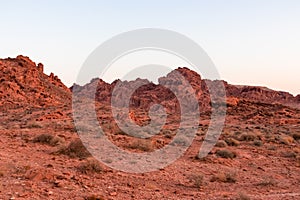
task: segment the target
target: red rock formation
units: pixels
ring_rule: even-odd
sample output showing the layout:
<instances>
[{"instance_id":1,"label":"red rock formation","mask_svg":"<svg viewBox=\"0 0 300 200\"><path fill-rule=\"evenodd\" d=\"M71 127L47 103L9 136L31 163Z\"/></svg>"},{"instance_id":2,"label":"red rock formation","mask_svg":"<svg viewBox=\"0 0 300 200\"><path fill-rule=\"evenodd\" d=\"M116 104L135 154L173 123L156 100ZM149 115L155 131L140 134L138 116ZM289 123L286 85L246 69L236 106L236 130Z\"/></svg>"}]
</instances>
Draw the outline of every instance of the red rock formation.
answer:
<instances>
[{"instance_id":1,"label":"red rock formation","mask_svg":"<svg viewBox=\"0 0 300 200\"><path fill-rule=\"evenodd\" d=\"M198 100L201 111L206 111L210 109L211 99L211 95L212 91L217 96L221 94L224 86L226 92L226 96L230 105L235 105L239 98L247 101L276 104L283 104L285 105L299 108L300 98L300 94L296 97L286 92L276 91L264 87L248 86L237 86L229 84L225 81L217 80L214 81L201 79L200 75L193 71L186 68L179 68L169 73L166 77L159 78L159 84L157 85L141 78L134 81L123 81L117 80L110 84L98 79L94 79L88 84L84 86L79 86L79 89L83 92L86 97L94 95L93 92L89 90L92 84L98 84L96 94L96 100L103 103L110 103L113 90L117 83L122 86L122 91L119 91L121 96L119 96L120 101L117 105L121 107L125 105L122 98L122 93L127 94L136 84L143 83L143 85L134 92L131 98L130 107L148 110L152 104L160 104L167 108L167 110L178 112L180 109L177 98L171 90L166 87L171 87L175 91L185 91L190 94L194 94ZM184 83L183 78L192 86L193 91L186 91L188 87ZM196 105L190 105L189 102L183 102L188 109L194 109ZM182 77L177 76L176 73L180 73ZM223 98L219 98L221 102ZM218 101L218 98L214 99Z\"/></svg>"},{"instance_id":2,"label":"red rock formation","mask_svg":"<svg viewBox=\"0 0 300 200\"><path fill-rule=\"evenodd\" d=\"M27 57L23 56L19 56L15 58L0 59L0 77L1 75L0 84L0 108L5 109L23 106L52 106L62 104L66 102L70 102L71 96L71 92L57 77L52 74L49 76L43 73L43 65L39 64L37 65Z\"/></svg>"}]
</instances>

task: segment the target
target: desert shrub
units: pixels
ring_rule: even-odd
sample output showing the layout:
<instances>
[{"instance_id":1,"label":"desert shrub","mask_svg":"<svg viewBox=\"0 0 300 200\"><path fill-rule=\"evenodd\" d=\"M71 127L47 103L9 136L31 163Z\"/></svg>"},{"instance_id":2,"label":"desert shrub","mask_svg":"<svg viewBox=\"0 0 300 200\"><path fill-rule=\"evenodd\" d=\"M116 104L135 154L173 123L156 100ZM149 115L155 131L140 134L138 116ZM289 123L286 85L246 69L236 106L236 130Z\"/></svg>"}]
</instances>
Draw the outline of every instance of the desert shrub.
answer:
<instances>
[{"instance_id":1,"label":"desert shrub","mask_svg":"<svg viewBox=\"0 0 300 200\"><path fill-rule=\"evenodd\" d=\"M153 151L154 148L152 143L151 140L147 139L136 139L128 145L128 148L141 150L142 151Z\"/></svg>"},{"instance_id":2,"label":"desert shrub","mask_svg":"<svg viewBox=\"0 0 300 200\"><path fill-rule=\"evenodd\" d=\"M195 173L197 174L192 174L189 178L190 181L193 182L194 187L199 188L202 186L203 182L203 178L204 178L202 174L200 173Z\"/></svg>"},{"instance_id":3,"label":"desert shrub","mask_svg":"<svg viewBox=\"0 0 300 200\"><path fill-rule=\"evenodd\" d=\"M276 183L274 179L272 178L264 178L264 179L260 181L260 182L255 185L260 186L266 186L264 187L268 186L272 186L276 185Z\"/></svg>"},{"instance_id":4,"label":"desert shrub","mask_svg":"<svg viewBox=\"0 0 300 200\"><path fill-rule=\"evenodd\" d=\"M107 198L105 198L101 195L99 195L93 194L95 195L88 196L83 199L88 200L103 200Z\"/></svg>"},{"instance_id":5,"label":"desert shrub","mask_svg":"<svg viewBox=\"0 0 300 200\"><path fill-rule=\"evenodd\" d=\"M218 150L216 151L216 155L220 156L218 157L227 158L231 158L231 159L236 157L236 153L227 149L222 149L224 150Z\"/></svg>"},{"instance_id":6,"label":"desert shrub","mask_svg":"<svg viewBox=\"0 0 300 200\"><path fill-rule=\"evenodd\" d=\"M273 145L270 145L266 147L268 148L266 149L271 150L277 150L277 147Z\"/></svg>"},{"instance_id":7,"label":"desert shrub","mask_svg":"<svg viewBox=\"0 0 300 200\"><path fill-rule=\"evenodd\" d=\"M173 140L174 144L176 144L182 146L188 146L189 144L189 139L187 137L183 136L176 136L178 137L174 138L174 142Z\"/></svg>"},{"instance_id":8,"label":"desert shrub","mask_svg":"<svg viewBox=\"0 0 300 200\"><path fill-rule=\"evenodd\" d=\"M225 141L229 146L239 146L240 144L240 142L233 138L226 138Z\"/></svg>"},{"instance_id":9,"label":"desert shrub","mask_svg":"<svg viewBox=\"0 0 300 200\"><path fill-rule=\"evenodd\" d=\"M91 172L92 173L99 173L103 171L103 169L99 162L100 161L98 161L94 159L88 159L82 163L81 162L77 168L79 172L87 174Z\"/></svg>"},{"instance_id":10,"label":"desert shrub","mask_svg":"<svg viewBox=\"0 0 300 200\"><path fill-rule=\"evenodd\" d=\"M287 151L285 152L281 152L282 157L289 158L296 158L296 156L297 156L295 152L291 151Z\"/></svg>"},{"instance_id":11,"label":"desert shrub","mask_svg":"<svg viewBox=\"0 0 300 200\"><path fill-rule=\"evenodd\" d=\"M250 198L247 194L243 193L239 193L237 199L238 200L250 200Z\"/></svg>"},{"instance_id":12,"label":"desert shrub","mask_svg":"<svg viewBox=\"0 0 300 200\"><path fill-rule=\"evenodd\" d=\"M236 173L234 172L220 172L217 174L212 176L210 180L212 182L218 181L219 182L230 183L234 183L238 180L236 178Z\"/></svg>"},{"instance_id":13,"label":"desert shrub","mask_svg":"<svg viewBox=\"0 0 300 200\"><path fill-rule=\"evenodd\" d=\"M79 139L77 139L73 141L67 146L63 146L55 153L59 154L63 154L68 156L72 158L78 158L83 159L91 156L91 155L82 143L83 142Z\"/></svg>"},{"instance_id":14,"label":"desert shrub","mask_svg":"<svg viewBox=\"0 0 300 200\"><path fill-rule=\"evenodd\" d=\"M257 140L257 136L253 133L243 133L239 136L239 140L242 141L254 141L256 138Z\"/></svg>"},{"instance_id":15,"label":"desert shrub","mask_svg":"<svg viewBox=\"0 0 300 200\"><path fill-rule=\"evenodd\" d=\"M278 139L281 144L289 145L294 142L294 138L290 136L286 135L280 135Z\"/></svg>"},{"instance_id":16,"label":"desert shrub","mask_svg":"<svg viewBox=\"0 0 300 200\"><path fill-rule=\"evenodd\" d=\"M296 133L292 134L292 137L296 140L300 140L300 133Z\"/></svg>"},{"instance_id":17,"label":"desert shrub","mask_svg":"<svg viewBox=\"0 0 300 200\"><path fill-rule=\"evenodd\" d=\"M46 144L51 146L55 146L63 143L63 139L57 136L54 136L50 134L45 133L40 135L39 135L34 138L33 137L33 142L38 143Z\"/></svg>"},{"instance_id":18,"label":"desert shrub","mask_svg":"<svg viewBox=\"0 0 300 200\"><path fill-rule=\"evenodd\" d=\"M224 147L227 147L227 143L223 140L219 140L216 144L215 146L218 147L222 147L220 148Z\"/></svg>"},{"instance_id":19,"label":"desert shrub","mask_svg":"<svg viewBox=\"0 0 300 200\"><path fill-rule=\"evenodd\" d=\"M265 136L265 141L268 143L275 143L276 141L275 136L273 134L267 133Z\"/></svg>"},{"instance_id":20,"label":"desert shrub","mask_svg":"<svg viewBox=\"0 0 300 200\"><path fill-rule=\"evenodd\" d=\"M263 142L259 140L254 140L253 143L254 146L262 146L263 144Z\"/></svg>"},{"instance_id":21,"label":"desert shrub","mask_svg":"<svg viewBox=\"0 0 300 200\"><path fill-rule=\"evenodd\" d=\"M26 127L29 128L42 128L42 125L39 123L35 122L31 122L27 124Z\"/></svg>"}]
</instances>

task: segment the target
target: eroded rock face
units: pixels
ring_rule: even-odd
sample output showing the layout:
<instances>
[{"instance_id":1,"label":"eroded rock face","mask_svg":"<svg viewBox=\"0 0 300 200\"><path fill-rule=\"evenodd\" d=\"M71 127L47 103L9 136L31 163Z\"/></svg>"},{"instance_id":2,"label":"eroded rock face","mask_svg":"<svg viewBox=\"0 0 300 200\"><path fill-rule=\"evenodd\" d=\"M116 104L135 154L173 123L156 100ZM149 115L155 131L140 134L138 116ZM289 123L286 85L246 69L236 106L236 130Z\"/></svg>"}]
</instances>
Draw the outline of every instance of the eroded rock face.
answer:
<instances>
[{"instance_id":1,"label":"eroded rock face","mask_svg":"<svg viewBox=\"0 0 300 200\"><path fill-rule=\"evenodd\" d=\"M9 58L0 60L0 100L0 106L4 109L6 109L23 106L43 106L53 106L65 103L70 102L71 98L71 93L69 89L64 85L58 77L52 74L49 76L43 73L43 66L41 63L37 65L27 57L23 56L17 56L17 58Z\"/></svg>"},{"instance_id":2,"label":"eroded rock face","mask_svg":"<svg viewBox=\"0 0 300 200\"><path fill-rule=\"evenodd\" d=\"M199 74L187 68L179 68L171 72L164 77L159 78L159 84L155 84L145 79L138 79L131 81L125 81L117 80L110 84L98 78L91 80L91 82L83 86L73 86L69 89L63 84L59 78L52 73L49 76L43 73L44 67L41 63L37 64L24 56L17 56L17 58L0 59L0 73L1 77L0 82L0 106L4 108L11 108L23 105L44 106L48 106L71 102L71 90L75 88L80 91L84 98L90 98L94 97L99 102L107 104L111 104L112 94L115 94L115 106L120 107L124 107L126 103L124 97L130 93L133 89L135 90L130 98L130 107L140 109L147 111L153 104L160 104L166 108L168 112L180 112L180 108L179 101L176 95L181 99L183 107L188 111L196 109L197 105L193 104L188 100L187 95L193 95L198 101L198 105L203 112L210 109L212 91L217 95L222 94L222 87L225 87L227 98L243 99L256 102L284 104L285 105L299 108L300 99L300 95L295 97L287 92L275 91L264 87L246 86L237 86L229 84L225 81L217 80L213 81L209 80L203 80ZM96 91L92 91L91 88L96 88ZM229 104L232 105L231 99Z\"/></svg>"},{"instance_id":3,"label":"eroded rock face","mask_svg":"<svg viewBox=\"0 0 300 200\"><path fill-rule=\"evenodd\" d=\"M249 101L265 103L278 104L299 108L300 95L295 97L287 92L275 91L264 87L252 86L235 86L221 80L213 80L215 81L201 79L201 76L195 72L186 68L178 68L168 74L164 77L159 78L159 84L155 84L143 79L137 79L133 81L124 81L116 80L111 84L107 83L100 79L93 79L90 83L83 86L78 86L85 97L92 97L94 92L97 101L107 104L111 103L111 96L113 91L118 95L115 99L119 99L116 104L117 107L122 107L126 104L123 97L137 85L142 83L142 86L136 89L136 91L132 94L129 107L147 110L154 104L162 104L168 111L175 112L173 111L179 112L180 108L179 102L174 93L182 95L180 96L183 106L188 110L192 110L198 107L185 100L187 95L193 95L198 101L199 106L202 111L210 110L211 100L212 102L211 95L213 92L216 98L212 101L216 101L221 104L222 104L224 100L222 93L225 87L226 96L229 100L227 102L230 106L238 104L236 102L243 99ZM90 89L93 84L98 84L96 92L94 91L90 91ZM118 84L118 89L114 88ZM114 91L115 89L119 91Z\"/></svg>"}]
</instances>

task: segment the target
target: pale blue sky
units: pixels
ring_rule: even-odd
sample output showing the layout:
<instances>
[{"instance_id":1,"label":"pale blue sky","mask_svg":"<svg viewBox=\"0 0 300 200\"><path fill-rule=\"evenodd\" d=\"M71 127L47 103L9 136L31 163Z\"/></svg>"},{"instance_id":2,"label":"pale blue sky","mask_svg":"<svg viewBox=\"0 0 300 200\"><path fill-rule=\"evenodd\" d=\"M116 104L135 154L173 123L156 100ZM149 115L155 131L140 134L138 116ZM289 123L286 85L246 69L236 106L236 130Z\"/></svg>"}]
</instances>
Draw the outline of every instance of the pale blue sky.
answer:
<instances>
[{"instance_id":1,"label":"pale blue sky","mask_svg":"<svg viewBox=\"0 0 300 200\"><path fill-rule=\"evenodd\" d=\"M18 0L1 1L0 15L1 22L0 31L0 57L14 57L20 54L27 55L35 61L44 63L46 73L53 72L59 76L69 87L75 80L81 66L90 53L100 44L113 36L126 31L141 28L161 28L176 31L185 35L197 42L208 54L212 59L220 72L221 78L235 84L265 85L273 89L289 91L294 94L300 93L300 1L296 0L279 1L273 0L238 0L234 1L226 0L189 1L163 0L144 1L140 0L114 1L88 1L28 0L24 1Z\"/></svg>"}]
</instances>

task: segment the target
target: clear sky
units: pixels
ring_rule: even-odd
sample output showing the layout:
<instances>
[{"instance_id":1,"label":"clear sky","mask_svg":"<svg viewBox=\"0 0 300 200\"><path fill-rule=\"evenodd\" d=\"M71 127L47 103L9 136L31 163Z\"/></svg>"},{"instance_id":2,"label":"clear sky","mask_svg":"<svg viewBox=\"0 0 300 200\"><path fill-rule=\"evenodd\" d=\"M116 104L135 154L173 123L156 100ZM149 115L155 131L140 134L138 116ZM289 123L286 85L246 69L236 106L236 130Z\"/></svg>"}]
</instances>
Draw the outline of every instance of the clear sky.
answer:
<instances>
[{"instance_id":1,"label":"clear sky","mask_svg":"<svg viewBox=\"0 0 300 200\"><path fill-rule=\"evenodd\" d=\"M14 57L20 54L29 56L33 61L44 63L46 73L55 72L69 87L74 82L81 66L90 53L100 44L113 36L126 31L141 28L160 28L172 30L183 34L197 42L211 57L218 69L222 79L234 84L261 85L274 89L288 91L294 94L300 94L300 0L235 0L209 0L205 1L197 0L193 1L173 0L131 0L121 1L105 0L86 1L68 0L64 1L52 0L8 0L1 0L0 15L0 58Z\"/></svg>"}]
</instances>

